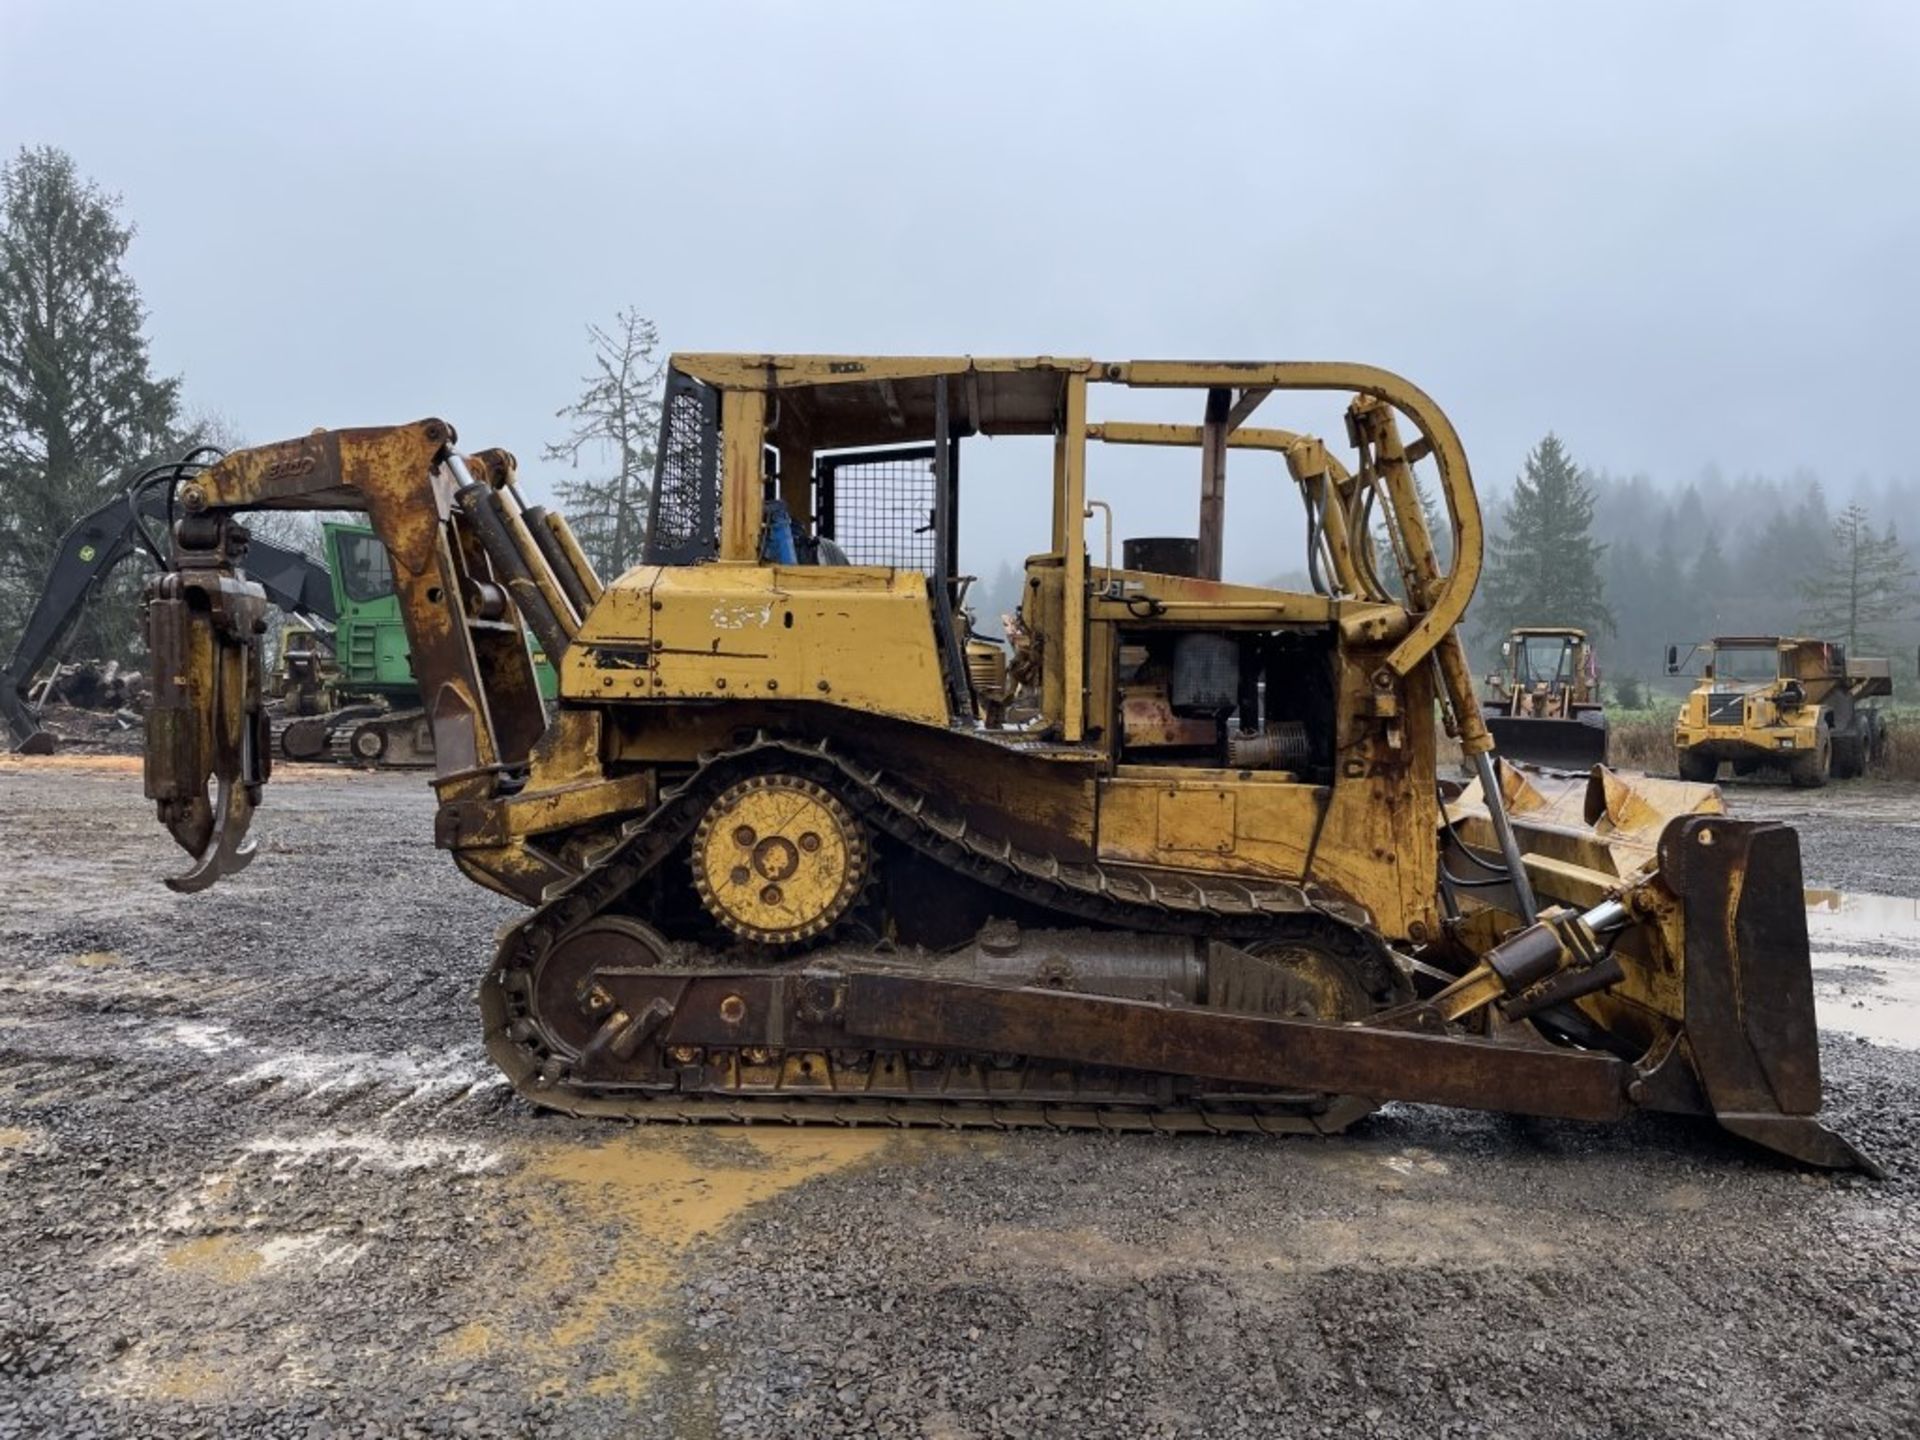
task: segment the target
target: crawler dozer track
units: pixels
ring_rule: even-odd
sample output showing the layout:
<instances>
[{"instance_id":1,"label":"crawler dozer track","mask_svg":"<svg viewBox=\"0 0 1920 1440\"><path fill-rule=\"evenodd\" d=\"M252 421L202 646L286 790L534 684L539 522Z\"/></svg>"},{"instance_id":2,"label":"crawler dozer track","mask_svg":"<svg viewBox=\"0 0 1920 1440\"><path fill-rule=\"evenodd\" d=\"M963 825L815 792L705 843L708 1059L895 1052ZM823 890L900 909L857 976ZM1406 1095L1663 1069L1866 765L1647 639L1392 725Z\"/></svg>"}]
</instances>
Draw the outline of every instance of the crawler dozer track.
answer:
<instances>
[{"instance_id":1,"label":"crawler dozer track","mask_svg":"<svg viewBox=\"0 0 1920 1440\"><path fill-rule=\"evenodd\" d=\"M769 1045L765 1009L787 987L819 986L829 971L871 978L954 975L940 956L844 942L746 967L711 954L678 954L648 926L615 916L682 854L701 817L732 781L755 775L802 776L834 792L872 830L965 878L1099 930L1043 934L1035 958L1041 971L1062 945L1099 952L1129 936L1206 937L1234 942L1210 962L1239 981L1234 992L1298 1014L1315 1012L1315 981L1260 950L1310 954L1313 970L1333 968L1376 1008L1409 998L1411 991L1383 945L1349 904L1290 885L1213 881L1053 859L942 814L917 793L826 744L760 736L746 745L708 756L648 814L629 823L612 849L506 932L480 994L489 1052L523 1095L548 1109L642 1120L803 1122L1335 1133L1371 1111L1374 1103L1353 1095L1239 1093L1199 1076L1167 1075L969 1048ZM743 993L740 1043L689 1045L661 1025L624 1045L621 1032L633 1023L609 992L643 972L683 994L692 988ZM1162 947L1167 973L1180 967L1178 952ZM1247 985L1249 962L1264 983ZM1020 943L1003 930L1001 949Z\"/></svg>"}]
</instances>

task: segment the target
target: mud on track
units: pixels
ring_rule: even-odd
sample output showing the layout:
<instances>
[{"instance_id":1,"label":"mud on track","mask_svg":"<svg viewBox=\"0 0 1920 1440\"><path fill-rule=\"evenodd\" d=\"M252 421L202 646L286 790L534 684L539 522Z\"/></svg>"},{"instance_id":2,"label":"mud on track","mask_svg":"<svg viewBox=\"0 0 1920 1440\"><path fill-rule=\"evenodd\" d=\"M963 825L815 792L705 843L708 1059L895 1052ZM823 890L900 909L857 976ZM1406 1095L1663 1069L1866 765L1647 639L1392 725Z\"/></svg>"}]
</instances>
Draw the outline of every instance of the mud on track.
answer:
<instances>
[{"instance_id":1,"label":"mud on track","mask_svg":"<svg viewBox=\"0 0 1920 1440\"><path fill-rule=\"evenodd\" d=\"M1670 1117L1608 1129L1397 1106L1332 1141L611 1127L538 1115L507 1094L482 1056L471 991L508 905L469 885L430 844L431 799L420 778L298 769L275 777L252 870L200 897L174 897L156 878L182 861L148 816L135 768L109 761L0 766L0 1226L0 1435L1140 1435L1641 1436L1910 1434L1920 1407L1920 1052L1829 1034L1825 1049L1833 1118L1895 1171L1885 1185L1805 1175ZM1913 876L1920 798L1890 790L1851 810L1841 788L1778 797L1804 831L1810 881L1888 893ZM1860 927L1840 913L1813 917L1823 1014L1886 991L1916 960L1899 924Z\"/></svg>"}]
</instances>

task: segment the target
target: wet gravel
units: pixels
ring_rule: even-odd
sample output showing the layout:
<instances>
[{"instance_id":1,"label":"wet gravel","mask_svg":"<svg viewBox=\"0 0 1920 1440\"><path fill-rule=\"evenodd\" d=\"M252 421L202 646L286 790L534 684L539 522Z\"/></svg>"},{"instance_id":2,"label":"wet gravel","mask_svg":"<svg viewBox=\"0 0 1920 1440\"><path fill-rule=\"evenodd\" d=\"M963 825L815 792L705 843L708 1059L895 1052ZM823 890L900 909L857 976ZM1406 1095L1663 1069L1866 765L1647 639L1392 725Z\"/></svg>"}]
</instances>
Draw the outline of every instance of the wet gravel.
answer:
<instances>
[{"instance_id":1,"label":"wet gravel","mask_svg":"<svg viewBox=\"0 0 1920 1440\"><path fill-rule=\"evenodd\" d=\"M1336 1140L632 1129L536 1115L492 1080L470 991L508 905L467 884L429 843L431 802L418 778L295 772L275 781L254 868L202 897L176 898L153 878L180 861L148 819L133 769L0 766L0 838L12 858L0 913L0 1435L1003 1436L1727 1436L1915 1434L1920 1405L1920 1053L1826 1037L1830 1120L1891 1168L1886 1183L1800 1173L1691 1122L1651 1116L1611 1129L1395 1105ZM1920 796L1875 791L1850 815L1840 788L1789 797L1814 884L1919 875ZM1883 963L1867 945L1831 965L1851 976Z\"/></svg>"},{"instance_id":2,"label":"wet gravel","mask_svg":"<svg viewBox=\"0 0 1920 1440\"><path fill-rule=\"evenodd\" d=\"M1853 892L1920 898L1920 787L1876 780L1838 782L1818 790L1803 790L1758 780L1731 780L1721 786L1731 809L1746 817L1783 819L1799 828L1808 883Z\"/></svg>"}]
</instances>

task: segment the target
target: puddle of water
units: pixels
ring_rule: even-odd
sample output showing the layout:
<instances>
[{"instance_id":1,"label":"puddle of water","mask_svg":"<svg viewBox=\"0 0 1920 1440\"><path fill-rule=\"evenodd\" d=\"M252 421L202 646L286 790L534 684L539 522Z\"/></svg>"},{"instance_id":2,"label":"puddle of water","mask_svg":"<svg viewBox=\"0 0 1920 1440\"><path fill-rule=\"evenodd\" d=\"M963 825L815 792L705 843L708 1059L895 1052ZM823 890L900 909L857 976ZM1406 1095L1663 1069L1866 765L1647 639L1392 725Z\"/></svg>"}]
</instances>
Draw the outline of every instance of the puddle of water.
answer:
<instances>
[{"instance_id":1,"label":"puddle of water","mask_svg":"<svg viewBox=\"0 0 1920 1440\"><path fill-rule=\"evenodd\" d=\"M1820 1028L1859 1035L1877 1043L1920 1050L1920 900L1810 888L1805 892L1810 936L1814 948L1816 1013Z\"/></svg>"},{"instance_id":2,"label":"puddle of water","mask_svg":"<svg viewBox=\"0 0 1920 1440\"><path fill-rule=\"evenodd\" d=\"M1850 927L1875 931L1890 931L1920 940L1920 899L1853 893L1829 889L1807 888L1805 892L1805 905L1810 914L1830 917Z\"/></svg>"},{"instance_id":3,"label":"puddle of water","mask_svg":"<svg viewBox=\"0 0 1920 1440\"><path fill-rule=\"evenodd\" d=\"M562 1320L532 1347L537 1357L567 1374L575 1371L579 1347L602 1340L610 1365L584 1382L590 1395L638 1395L662 1365L655 1349L662 1327L647 1315L682 1273L685 1255L700 1239L716 1234L753 1206L813 1179L868 1160L896 1141L891 1133L872 1130L753 1130L723 1135L706 1132L688 1136L646 1130L597 1143L557 1143L535 1146L517 1180L535 1239L529 1249L544 1258L531 1279L544 1294L567 1291ZM486 1345L493 1337L477 1334L462 1343ZM558 1377L545 1389L564 1390L568 1380Z\"/></svg>"},{"instance_id":4,"label":"puddle of water","mask_svg":"<svg viewBox=\"0 0 1920 1440\"><path fill-rule=\"evenodd\" d=\"M261 1267L270 1270L291 1264L310 1272L354 1265L371 1248L370 1244L337 1240L331 1228L305 1234L276 1236L264 1242L258 1252Z\"/></svg>"}]
</instances>

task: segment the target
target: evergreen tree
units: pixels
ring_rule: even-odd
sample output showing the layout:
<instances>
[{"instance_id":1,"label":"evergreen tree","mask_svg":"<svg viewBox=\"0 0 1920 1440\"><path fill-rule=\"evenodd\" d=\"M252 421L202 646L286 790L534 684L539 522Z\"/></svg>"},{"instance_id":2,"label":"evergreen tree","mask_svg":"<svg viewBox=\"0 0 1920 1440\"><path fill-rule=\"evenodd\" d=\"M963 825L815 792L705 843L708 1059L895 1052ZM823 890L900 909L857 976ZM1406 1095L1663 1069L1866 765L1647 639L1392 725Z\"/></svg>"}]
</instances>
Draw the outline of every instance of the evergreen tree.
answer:
<instances>
[{"instance_id":1,"label":"evergreen tree","mask_svg":"<svg viewBox=\"0 0 1920 1440\"><path fill-rule=\"evenodd\" d=\"M1450 570L1452 562L1453 534L1451 522L1423 477L1415 474L1415 491L1428 535L1433 545L1437 567L1443 576ZM1376 572L1388 592L1397 599L1404 599L1405 584L1399 560L1385 527L1383 499L1374 513L1374 551Z\"/></svg>"},{"instance_id":2,"label":"evergreen tree","mask_svg":"<svg viewBox=\"0 0 1920 1440\"><path fill-rule=\"evenodd\" d=\"M97 506L130 471L172 448L178 405L178 379L153 377L142 327L146 317L136 286L121 264L135 231L117 217L119 201L79 174L70 156L52 147L24 148L0 170L0 635L15 635L40 590L61 536L81 515ZM103 655L128 655L137 637L132 610L139 577L128 574L93 603L69 651Z\"/></svg>"},{"instance_id":3,"label":"evergreen tree","mask_svg":"<svg viewBox=\"0 0 1920 1440\"><path fill-rule=\"evenodd\" d=\"M969 589L966 608L972 612L975 631L983 635L999 637L1003 628L1003 617L1015 613L1020 607L1024 597L1024 571L1016 569L1009 560L1003 558L998 561L990 578L977 583Z\"/></svg>"},{"instance_id":4,"label":"evergreen tree","mask_svg":"<svg viewBox=\"0 0 1920 1440\"><path fill-rule=\"evenodd\" d=\"M1854 502L1833 521L1831 565L1803 583L1800 589L1806 625L1819 637L1843 641L1851 655L1862 646L1882 643L1879 628L1910 614L1916 601L1916 571L1891 522L1881 535L1875 535L1865 508Z\"/></svg>"},{"instance_id":5,"label":"evergreen tree","mask_svg":"<svg viewBox=\"0 0 1920 1440\"><path fill-rule=\"evenodd\" d=\"M588 325L594 363L578 399L555 414L575 423L567 439L544 448L544 459L569 461L577 470L584 451L598 457L602 464L594 476L557 481L554 491L585 553L603 579L611 579L638 562L644 545L661 403L659 385L664 364L655 354L660 341L655 325L631 307L618 313L612 329Z\"/></svg>"},{"instance_id":6,"label":"evergreen tree","mask_svg":"<svg viewBox=\"0 0 1920 1440\"><path fill-rule=\"evenodd\" d=\"M1489 559L1477 617L1482 632L1491 638L1519 625L1572 625L1594 634L1615 632L1615 619L1606 604L1600 566L1607 547L1592 539L1594 501L1589 484L1556 435L1549 433L1528 457L1511 497L1502 508L1498 532L1489 536Z\"/></svg>"},{"instance_id":7,"label":"evergreen tree","mask_svg":"<svg viewBox=\"0 0 1920 1440\"><path fill-rule=\"evenodd\" d=\"M1710 530L1688 574L1689 596L1694 630L1704 636L1728 633L1739 628L1734 619L1741 611L1733 599L1734 573L1726 558L1717 534Z\"/></svg>"},{"instance_id":8,"label":"evergreen tree","mask_svg":"<svg viewBox=\"0 0 1920 1440\"><path fill-rule=\"evenodd\" d=\"M1658 673L1658 659L1673 621L1664 601L1673 577L1662 577L1638 540L1631 536L1608 545L1604 570L1606 593L1613 598L1616 624L1615 640L1600 653L1601 668L1615 674Z\"/></svg>"}]
</instances>

